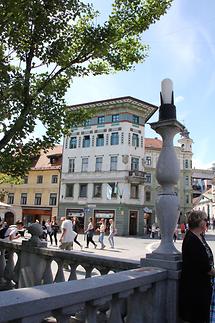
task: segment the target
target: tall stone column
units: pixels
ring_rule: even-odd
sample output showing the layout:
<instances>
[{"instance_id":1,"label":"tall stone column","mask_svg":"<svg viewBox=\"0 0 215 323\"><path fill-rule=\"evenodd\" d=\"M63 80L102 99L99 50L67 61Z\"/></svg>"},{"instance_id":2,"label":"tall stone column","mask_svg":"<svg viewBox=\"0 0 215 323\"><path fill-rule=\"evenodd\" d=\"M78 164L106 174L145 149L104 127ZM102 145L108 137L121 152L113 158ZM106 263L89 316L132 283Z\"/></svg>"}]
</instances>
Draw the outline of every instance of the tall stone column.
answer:
<instances>
[{"instance_id":1,"label":"tall stone column","mask_svg":"<svg viewBox=\"0 0 215 323\"><path fill-rule=\"evenodd\" d=\"M173 91L173 85L171 80L166 79L161 82L161 104L159 110L159 122L151 123L151 127L162 137L163 142L163 146L159 156L156 168L156 178L161 187L161 189L157 196L155 204L156 214L158 219L161 235L161 241L157 249L154 250L151 254L147 254L145 259L141 259L141 266L148 266L159 267L168 270L168 277L165 288L166 304L165 317L161 318L160 322L171 323L181 322L178 318L177 309L178 280L180 275L181 263L181 254L175 247L173 241L173 236L179 216L179 200L174 188L178 181L180 172L180 166L176 154L173 142L175 135L183 130L184 126L176 120L176 108L174 104Z\"/></svg>"}]
</instances>

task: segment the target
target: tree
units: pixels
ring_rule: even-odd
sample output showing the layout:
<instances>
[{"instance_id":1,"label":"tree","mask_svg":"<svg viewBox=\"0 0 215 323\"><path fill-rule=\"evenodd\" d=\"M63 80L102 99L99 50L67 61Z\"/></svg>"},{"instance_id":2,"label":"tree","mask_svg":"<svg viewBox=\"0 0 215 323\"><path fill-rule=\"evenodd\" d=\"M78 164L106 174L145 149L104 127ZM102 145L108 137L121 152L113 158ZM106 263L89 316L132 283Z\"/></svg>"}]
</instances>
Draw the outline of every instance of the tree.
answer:
<instances>
[{"instance_id":1,"label":"tree","mask_svg":"<svg viewBox=\"0 0 215 323\"><path fill-rule=\"evenodd\" d=\"M68 133L71 126L79 124L89 117L89 113L83 110L73 111L67 106L64 97L74 77L81 77L89 75L95 75L106 74L123 70L127 71L133 68L135 64L143 61L148 54L148 46L142 43L141 37L143 32L166 12L173 0L113 0L112 11L103 25L94 23L99 14L89 3L85 3L79 0L0 0L0 138L0 171L6 173L14 175L23 175L30 166L32 158L42 149L47 149L59 142L63 134ZM46 127L46 134L39 138L32 137L38 120Z\"/></svg>"}]
</instances>

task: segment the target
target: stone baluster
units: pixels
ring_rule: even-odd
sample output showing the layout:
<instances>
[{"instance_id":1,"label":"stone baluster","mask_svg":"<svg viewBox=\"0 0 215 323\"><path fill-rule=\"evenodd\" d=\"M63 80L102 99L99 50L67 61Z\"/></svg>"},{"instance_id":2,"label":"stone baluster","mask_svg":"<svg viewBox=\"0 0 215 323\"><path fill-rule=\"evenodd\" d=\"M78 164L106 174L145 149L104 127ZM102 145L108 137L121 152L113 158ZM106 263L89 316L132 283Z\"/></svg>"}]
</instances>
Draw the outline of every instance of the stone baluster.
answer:
<instances>
[{"instance_id":1,"label":"stone baluster","mask_svg":"<svg viewBox=\"0 0 215 323\"><path fill-rule=\"evenodd\" d=\"M5 282L4 277L4 273L6 264L5 257L5 250L6 249L2 248L0 250L0 284L3 284Z\"/></svg>"},{"instance_id":2,"label":"stone baluster","mask_svg":"<svg viewBox=\"0 0 215 323\"><path fill-rule=\"evenodd\" d=\"M69 263L70 267L70 275L68 280L77 280L77 277L76 270L78 266L78 264L73 262L71 262Z\"/></svg>"},{"instance_id":3,"label":"stone baluster","mask_svg":"<svg viewBox=\"0 0 215 323\"><path fill-rule=\"evenodd\" d=\"M91 277L92 272L94 268L92 265L83 264L83 266L85 270L85 278L87 278Z\"/></svg>"},{"instance_id":4,"label":"stone baluster","mask_svg":"<svg viewBox=\"0 0 215 323\"><path fill-rule=\"evenodd\" d=\"M13 280L14 270L14 251L12 250L8 250L7 256L7 260L4 272L4 277L7 282L8 288L9 289L14 287L14 285L12 281Z\"/></svg>"},{"instance_id":5,"label":"stone baluster","mask_svg":"<svg viewBox=\"0 0 215 323\"><path fill-rule=\"evenodd\" d=\"M49 284L53 283L54 279L53 278L52 267L51 269L52 259L50 258L46 258L46 266L43 278L43 283L45 284Z\"/></svg>"},{"instance_id":6,"label":"stone baluster","mask_svg":"<svg viewBox=\"0 0 215 323\"><path fill-rule=\"evenodd\" d=\"M137 288L134 289L133 293L129 298L127 304L127 314L126 323L134 323L132 322L138 323L142 323L143 321L142 303L145 298L143 295L150 287L151 289L151 285L144 285L144 286Z\"/></svg>"},{"instance_id":7,"label":"stone baluster","mask_svg":"<svg viewBox=\"0 0 215 323\"><path fill-rule=\"evenodd\" d=\"M113 295L110 308L110 314L109 318L107 322L110 323L121 323L125 322L123 320L122 305L122 301L123 301L129 296L132 291L127 291L125 292L124 292L116 294Z\"/></svg>"},{"instance_id":8,"label":"stone baluster","mask_svg":"<svg viewBox=\"0 0 215 323\"><path fill-rule=\"evenodd\" d=\"M96 269L101 273L99 274L104 275L108 274L108 273L110 269L105 267L97 266Z\"/></svg>"},{"instance_id":9,"label":"stone baluster","mask_svg":"<svg viewBox=\"0 0 215 323\"><path fill-rule=\"evenodd\" d=\"M63 260L59 259L55 259L56 263L57 261L58 268L57 273L55 277L54 282L64 282L65 280L65 278L63 270Z\"/></svg>"},{"instance_id":10,"label":"stone baluster","mask_svg":"<svg viewBox=\"0 0 215 323\"><path fill-rule=\"evenodd\" d=\"M88 302L87 301L85 309L86 315L86 322L93 323L101 322L105 322L107 321L107 317L106 312L107 312L109 308L109 304L112 298L111 295L109 296L101 297L101 298L93 300L94 301Z\"/></svg>"}]
</instances>

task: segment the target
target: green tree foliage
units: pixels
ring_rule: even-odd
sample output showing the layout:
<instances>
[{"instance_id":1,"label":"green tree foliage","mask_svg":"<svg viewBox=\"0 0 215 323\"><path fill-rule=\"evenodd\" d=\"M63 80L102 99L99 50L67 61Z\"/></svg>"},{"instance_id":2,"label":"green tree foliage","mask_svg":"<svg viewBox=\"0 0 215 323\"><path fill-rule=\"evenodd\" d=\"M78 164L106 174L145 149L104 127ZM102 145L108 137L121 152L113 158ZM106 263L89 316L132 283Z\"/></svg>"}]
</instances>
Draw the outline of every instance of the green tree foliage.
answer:
<instances>
[{"instance_id":1,"label":"green tree foliage","mask_svg":"<svg viewBox=\"0 0 215 323\"><path fill-rule=\"evenodd\" d=\"M147 55L148 47L143 43L141 38L144 31L164 14L174 0L113 0L112 10L107 20L102 24L96 24L96 18L99 14L89 3L76 0L0 0L0 152L0 172L16 175L23 175L30 166L32 158L37 154L40 149L47 149L59 142L63 134L69 131L72 126L79 124L89 117L88 112L81 110L72 111L65 103L65 94L70 86L73 78L94 75L107 74L113 72L132 69L136 63L142 62ZM46 134L38 138L33 136L36 124L39 120L46 129Z\"/></svg>"}]
</instances>

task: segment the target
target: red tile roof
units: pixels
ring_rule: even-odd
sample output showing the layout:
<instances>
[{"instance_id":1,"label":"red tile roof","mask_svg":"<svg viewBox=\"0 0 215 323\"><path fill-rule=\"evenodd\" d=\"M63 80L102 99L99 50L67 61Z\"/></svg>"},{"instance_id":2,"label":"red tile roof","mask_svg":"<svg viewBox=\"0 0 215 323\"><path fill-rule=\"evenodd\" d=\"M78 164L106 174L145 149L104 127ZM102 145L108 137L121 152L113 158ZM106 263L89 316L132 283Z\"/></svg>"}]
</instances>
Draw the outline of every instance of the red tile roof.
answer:
<instances>
[{"instance_id":1,"label":"red tile roof","mask_svg":"<svg viewBox=\"0 0 215 323\"><path fill-rule=\"evenodd\" d=\"M40 156L37 161L34 167L31 168L31 170L35 170L42 169L40 170L53 169L60 169L61 167L61 161L56 163L51 164L49 156L53 156L54 157L55 155L59 157L63 156L62 155L62 147L63 146L59 145L53 148L49 149L47 153L44 153L42 150Z\"/></svg>"},{"instance_id":2,"label":"red tile roof","mask_svg":"<svg viewBox=\"0 0 215 323\"><path fill-rule=\"evenodd\" d=\"M155 138L145 138L145 148L160 149L162 148L163 143L161 139L158 139L157 137Z\"/></svg>"}]
</instances>

